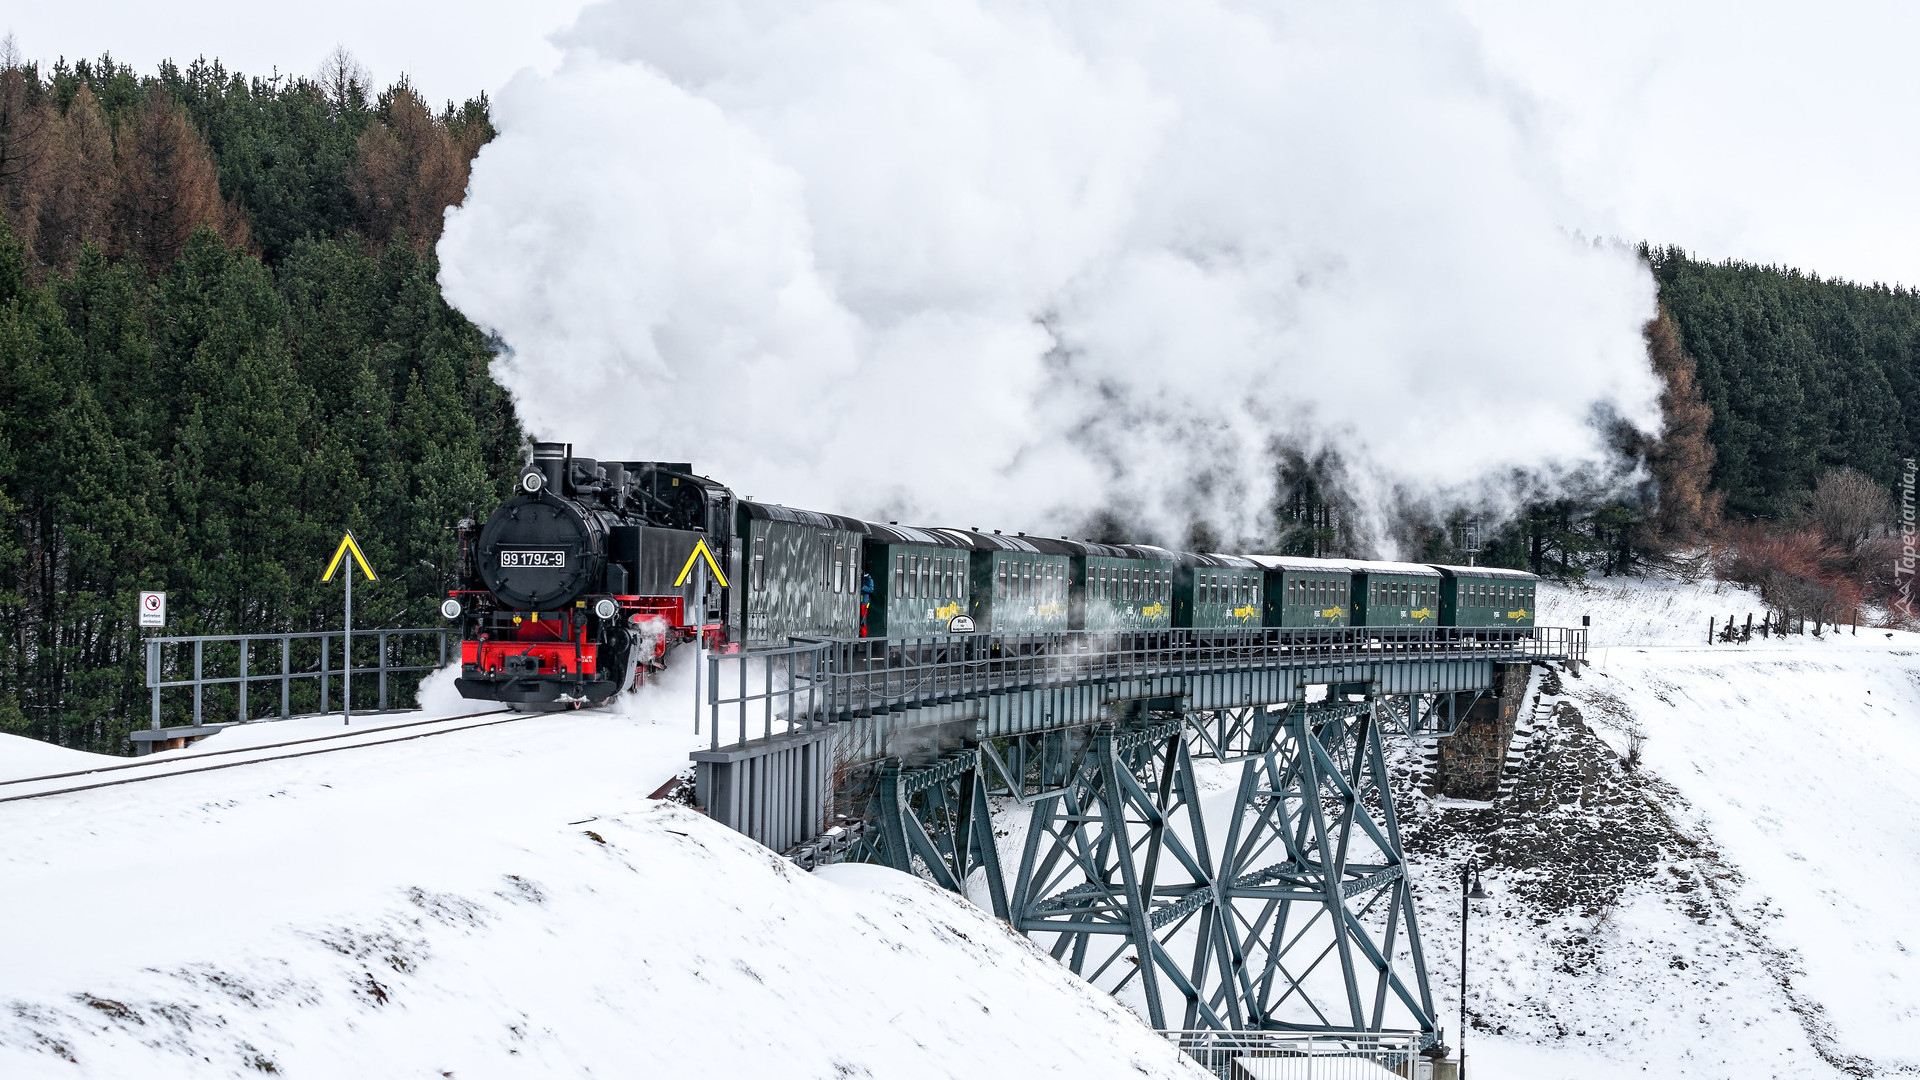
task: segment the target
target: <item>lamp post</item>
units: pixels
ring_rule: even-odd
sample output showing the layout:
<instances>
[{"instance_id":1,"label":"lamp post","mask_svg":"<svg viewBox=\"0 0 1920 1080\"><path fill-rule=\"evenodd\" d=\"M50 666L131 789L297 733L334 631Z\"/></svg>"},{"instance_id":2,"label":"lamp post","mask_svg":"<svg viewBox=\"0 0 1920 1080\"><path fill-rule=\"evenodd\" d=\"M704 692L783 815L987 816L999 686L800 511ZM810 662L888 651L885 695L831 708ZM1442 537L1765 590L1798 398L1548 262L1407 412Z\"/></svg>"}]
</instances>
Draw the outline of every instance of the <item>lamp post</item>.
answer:
<instances>
[{"instance_id":1,"label":"lamp post","mask_svg":"<svg viewBox=\"0 0 1920 1080\"><path fill-rule=\"evenodd\" d=\"M1462 922L1459 1009L1459 1045L1460 1057L1459 1080L1466 1080L1466 1056L1464 1047L1466 1024L1466 1005L1465 990L1466 984L1469 901L1489 898L1482 886L1476 861L1470 859L1461 868Z\"/></svg>"}]
</instances>

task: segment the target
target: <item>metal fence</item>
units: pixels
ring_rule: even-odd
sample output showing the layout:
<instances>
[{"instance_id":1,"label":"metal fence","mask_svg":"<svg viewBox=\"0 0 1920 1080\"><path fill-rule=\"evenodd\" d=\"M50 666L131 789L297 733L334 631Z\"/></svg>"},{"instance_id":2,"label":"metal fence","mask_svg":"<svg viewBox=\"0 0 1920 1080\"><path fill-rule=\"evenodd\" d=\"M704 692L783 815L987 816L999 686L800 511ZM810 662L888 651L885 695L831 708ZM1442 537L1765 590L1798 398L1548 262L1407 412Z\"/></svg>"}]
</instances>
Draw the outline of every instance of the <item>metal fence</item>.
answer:
<instances>
[{"instance_id":1,"label":"metal fence","mask_svg":"<svg viewBox=\"0 0 1920 1080\"><path fill-rule=\"evenodd\" d=\"M1421 1055L1419 1032L1323 1032L1172 1030L1162 1033L1219 1080L1430 1080L1433 1062Z\"/></svg>"},{"instance_id":2,"label":"metal fence","mask_svg":"<svg viewBox=\"0 0 1920 1080\"><path fill-rule=\"evenodd\" d=\"M164 691L190 691L192 726L205 724L209 691L233 691L233 721L242 723L275 715L282 719L294 714L296 695L311 712L328 712L335 698L333 683L347 674L375 676L378 710L388 708L391 677L435 670L450 661L449 638L458 639L454 628L372 629L352 632L354 651L363 654L368 647L377 650L371 665L346 657L342 632L158 637L146 641L146 684L151 694L151 729L161 730ZM266 684L269 701L278 706L256 715L259 685ZM318 686L312 700L297 692L310 680ZM263 659L269 670L257 670Z\"/></svg>"},{"instance_id":3,"label":"metal fence","mask_svg":"<svg viewBox=\"0 0 1920 1080\"><path fill-rule=\"evenodd\" d=\"M1368 663L1411 663L1440 660L1478 660L1499 663L1585 659L1587 632L1582 628L1342 628L1188 629L1118 632L1083 631L904 638L807 640L779 649L709 656L704 701L714 750L736 735L739 741L814 727L819 723L940 705L990 694L1079 686L1124 679L1183 677L1242 671Z\"/></svg>"}]
</instances>

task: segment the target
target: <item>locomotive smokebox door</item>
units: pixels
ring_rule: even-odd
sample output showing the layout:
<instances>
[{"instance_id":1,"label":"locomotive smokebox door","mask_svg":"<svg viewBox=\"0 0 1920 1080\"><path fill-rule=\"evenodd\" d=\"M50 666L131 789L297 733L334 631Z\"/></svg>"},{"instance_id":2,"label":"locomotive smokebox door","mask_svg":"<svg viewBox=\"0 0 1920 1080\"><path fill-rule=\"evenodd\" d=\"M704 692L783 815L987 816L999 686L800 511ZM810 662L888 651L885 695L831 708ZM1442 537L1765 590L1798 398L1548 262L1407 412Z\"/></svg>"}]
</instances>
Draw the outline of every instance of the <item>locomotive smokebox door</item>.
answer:
<instances>
[{"instance_id":1,"label":"locomotive smokebox door","mask_svg":"<svg viewBox=\"0 0 1920 1080\"><path fill-rule=\"evenodd\" d=\"M557 499L505 505L490 518L480 537L480 570L485 584L504 606L520 610L553 609L570 603L593 586L588 524L573 507Z\"/></svg>"}]
</instances>

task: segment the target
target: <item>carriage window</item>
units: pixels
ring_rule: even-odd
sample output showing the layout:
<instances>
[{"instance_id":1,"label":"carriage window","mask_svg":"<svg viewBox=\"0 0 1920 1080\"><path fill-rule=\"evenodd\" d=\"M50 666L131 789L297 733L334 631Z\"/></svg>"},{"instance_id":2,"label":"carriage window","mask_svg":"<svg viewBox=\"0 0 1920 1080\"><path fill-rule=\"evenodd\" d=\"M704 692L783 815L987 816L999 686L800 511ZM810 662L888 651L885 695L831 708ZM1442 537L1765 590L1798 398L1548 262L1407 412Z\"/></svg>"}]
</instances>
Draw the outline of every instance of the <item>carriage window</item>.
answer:
<instances>
[{"instance_id":1,"label":"carriage window","mask_svg":"<svg viewBox=\"0 0 1920 1080\"><path fill-rule=\"evenodd\" d=\"M893 598L899 598L904 595L906 574L906 556L902 554L896 554L894 567Z\"/></svg>"},{"instance_id":2,"label":"carriage window","mask_svg":"<svg viewBox=\"0 0 1920 1080\"><path fill-rule=\"evenodd\" d=\"M923 556L921 562L921 575L920 596L925 597L933 597L935 584L932 556Z\"/></svg>"},{"instance_id":3,"label":"carriage window","mask_svg":"<svg viewBox=\"0 0 1920 1080\"><path fill-rule=\"evenodd\" d=\"M752 591L764 591L766 586L765 581L765 566L767 538L765 534L753 536L752 545Z\"/></svg>"},{"instance_id":4,"label":"carriage window","mask_svg":"<svg viewBox=\"0 0 1920 1080\"><path fill-rule=\"evenodd\" d=\"M996 565L994 579L994 599L999 600L1007 599L1007 563L1000 562Z\"/></svg>"}]
</instances>

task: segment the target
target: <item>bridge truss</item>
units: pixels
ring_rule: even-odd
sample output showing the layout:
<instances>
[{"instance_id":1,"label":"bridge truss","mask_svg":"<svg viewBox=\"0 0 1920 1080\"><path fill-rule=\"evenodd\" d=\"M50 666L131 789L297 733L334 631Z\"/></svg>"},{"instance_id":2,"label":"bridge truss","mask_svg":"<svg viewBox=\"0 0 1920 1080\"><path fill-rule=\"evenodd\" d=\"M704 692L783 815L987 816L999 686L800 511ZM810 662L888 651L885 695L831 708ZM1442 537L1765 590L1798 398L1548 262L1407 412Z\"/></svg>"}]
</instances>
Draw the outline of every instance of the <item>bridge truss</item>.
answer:
<instances>
[{"instance_id":1,"label":"bridge truss","mask_svg":"<svg viewBox=\"0 0 1920 1080\"><path fill-rule=\"evenodd\" d=\"M1375 712L1371 703L1300 704L1281 709L1254 707L1188 715L1144 708L1118 722L981 744L920 768L883 765L869 817L876 825L851 857L921 874L950 889L980 892L995 912L1093 984L1136 1002L1156 1028L1410 1030L1438 1034ZM1025 825L1018 863L1001 867L986 810L996 800ZM1212 791L1227 777L1233 789Z\"/></svg>"},{"instance_id":2,"label":"bridge truss","mask_svg":"<svg viewBox=\"0 0 1920 1080\"><path fill-rule=\"evenodd\" d=\"M809 865L846 858L889 865L972 897L1089 981L1123 998L1160 1029L1418 1032L1425 1046L1441 1041L1384 752L1387 735L1443 734L1498 684L1500 667L1584 656L1584 635L1550 627L1488 638L1435 630L1413 635L1348 628L1336 634L1170 632L1155 640L1065 634L1044 640L987 637L967 642L817 642L748 657L711 657L706 705L715 745L699 754L699 801L716 818ZM722 710L736 712L738 740L721 746ZM761 714L763 732L749 730L749 712Z\"/></svg>"}]
</instances>

